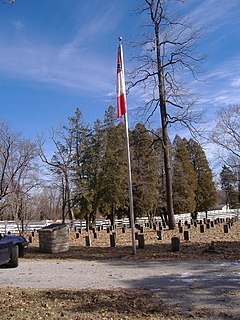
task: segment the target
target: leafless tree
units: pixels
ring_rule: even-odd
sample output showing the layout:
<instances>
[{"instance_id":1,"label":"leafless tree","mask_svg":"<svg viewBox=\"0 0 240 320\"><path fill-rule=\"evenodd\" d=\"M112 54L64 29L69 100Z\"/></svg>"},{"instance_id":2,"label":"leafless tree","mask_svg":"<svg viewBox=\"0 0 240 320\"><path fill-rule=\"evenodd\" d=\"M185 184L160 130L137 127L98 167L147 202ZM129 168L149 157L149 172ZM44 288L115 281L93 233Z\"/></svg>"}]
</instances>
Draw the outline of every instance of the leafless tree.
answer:
<instances>
[{"instance_id":1,"label":"leafless tree","mask_svg":"<svg viewBox=\"0 0 240 320\"><path fill-rule=\"evenodd\" d=\"M169 218L169 228L173 229L175 225L172 196L172 177L170 155L170 149L168 133L168 128L172 125L176 123L186 126L193 132L195 129L195 123L200 115L193 112L192 108L194 101L188 91L183 84L183 72L186 71L186 76L192 75L195 80L197 62L201 61L203 57L198 57L194 51L196 42L200 35L200 31L195 29L185 21L179 21L176 17L172 17L168 5L174 2L162 0L146 0L144 5L139 12L146 15L149 19L146 25L143 26L143 30L147 28L141 35L140 41L134 43L133 45L141 48L141 53L133 58L137 63L130 75L131 81L129 84L129 90L136 87L141 90L139 94L144 100L143 116L144 114L149 120L156 110L160 109L161 127L162 130L161 137L164 153L164 160L167 200L167 211Z\"/></svg>"},{"instance_id":2,"label":"leafless tree","mask_svg":"<svg viewBox=\"0 0 240 320\"><path fill-rule=\"evenodd\" d=\"M32 175L36 173L37 167L35 160L37 156L36 145L27 139L22 138L21 134L10 129L6 123L2 122L0 124L0 208L1 212L6 208L10 206L12 207L14 202L15 209L14 212L21 216L21 204L26 196L27 197L30 192L36 185L37 179L32 180Z\"/></svg>"},{"instance_id":3,"label":"leafless tree","mask_svg":"<svg viewBox=\"0 0 240 320\"><path fill-rule=\"evenodd\" d=\"M221 109L217 114L216 124L210 134L210 140L214 143L220 147L220 151L223 150L225 155L221 157L223 163L230 167L234 173L238 187L238 197L240 203L240 104L236 104L234 105L229 105Z\"/></svg>"},{"instance_id":4,"label":"leafless tree","mask_svg":"<svg viewBox=\"0 0 240 320\"><path fill-rule=\"evenodd\" d=\"M65 217L67 214L70 220L74 220L74 215L72 209L72 203L70 183L70 175L72 156L73 156L72 151L72 141L71 137L66 138L63 131L60 129L58 130L52 130L51 135L51 140L56 148L56 152L54 154L51 159L48 159L44 151L44 144L42 139L39 139L38 145L39 149L39 155L42 161L50 167L50 169L59 182L58 184L61 191L62 197L61 196L62 202L62 222L65 222ZM61 141L67 142L67 146L62 143Z\"/></svg>"},{"instance_id":5,"label":"leafless tree","mask_svg":"<svg viewBox=\"0 0 240 320\"><path fill-rule=\"evenodd\" d=\"M217 113L217 117L216 124L211 133L210 136L211 141L219 146L224 149L227 153L235 158L240 159L240 104L230 105L222 109Z\"/></svg>"},{"instance_id":6,"label":"leafless tree","mask_svg":"<svg viewBox=\"0 0 240 320\"><path fill-rule=\"evenodd\" d=\"M14 3L15 5L15 0L10 0L9 3L13 5ZM6 0L2 0L2 3L5 4L6 4Z\"/></svg>"}]
</instances>

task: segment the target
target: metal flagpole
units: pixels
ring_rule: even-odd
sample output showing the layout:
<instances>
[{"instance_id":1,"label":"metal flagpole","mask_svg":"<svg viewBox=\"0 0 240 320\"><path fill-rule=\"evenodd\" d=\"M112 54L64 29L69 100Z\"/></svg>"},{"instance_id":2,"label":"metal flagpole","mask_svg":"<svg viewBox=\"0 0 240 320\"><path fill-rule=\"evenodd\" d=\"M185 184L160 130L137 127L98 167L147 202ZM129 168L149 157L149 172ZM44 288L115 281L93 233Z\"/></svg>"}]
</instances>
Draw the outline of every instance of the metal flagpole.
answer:
<instances>
[{"instance_id":1,"label":"metal flagpole","mask_svg":"<svg viewBox=\"0 0 240 320\"><path fill-rule=\"evenodd\" d=\"M132 242L133 254L136 255L136 249L135 232L134 213L133 202L132 183L131 171L130 152L129 143L128 124L127 111L124 115L125 130L126 140L127 159L128 169L128 179L129 191L130 209L130 221L132 238Z\"/></svg>"},{"instance_id":2,"label":"metal flagpole","mask_svg":"<svg viewBox=\"0 0 240 320\"><path fill-rule=\"evenodd\" d=\"M130 155L129 140L129 134L128 121L127 112L125 113L124 114L125 131L126 143L127 162L128 168L128 183L129 191L130 211L130 220L132 239L132 244L133 254L136 255L136 250L135 231L134 214L133 199L132 186L131 167ZM121 43L122 37L119 37L119 40L120 44L119 44L121 52L122 61L122 70L124 76L124 69L123 54L122 47Z\"/></svg>"}]
</instances>

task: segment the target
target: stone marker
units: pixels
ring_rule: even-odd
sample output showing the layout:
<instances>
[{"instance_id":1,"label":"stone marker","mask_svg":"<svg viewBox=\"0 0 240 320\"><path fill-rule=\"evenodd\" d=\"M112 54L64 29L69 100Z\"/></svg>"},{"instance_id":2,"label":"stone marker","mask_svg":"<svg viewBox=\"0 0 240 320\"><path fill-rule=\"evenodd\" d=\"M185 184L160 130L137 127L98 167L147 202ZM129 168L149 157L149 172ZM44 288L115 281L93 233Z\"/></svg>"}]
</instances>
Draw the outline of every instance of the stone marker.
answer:
<instances>
[{"instance_id":1,"label":"stone marker","mask_svg":"<svg viewBox=\"0 0 240 320\"><path fill-rule=\"evenodd\" d=\"M69 250L69 233L68 235L69 230L67 225L65 224L53 223L38 230L39 236L39 248L40 252L55 253L65 252Z\"/></svg>"},{"instance_id":2,"label":"stone marker","mask_svg":"<svg viewBox=\"0 0 240 320\"><path fill-rule=\"evenodd\" d=\"M178 252L180 249L180 238L178 237L172 237L171 239L172 247L172 251L174 252Z\"/></svg>"},{"instance_id":3,"label":"stone marker","mask_svg":"<svg viewBox=\"0 0 240 320\"><path fill-rule=\"evenodd\" d=\"M138 236L138 241L139 247L140 249L144 249L144 234L143 233L139 233Z\"/></svg>"},{"instance_id":4,"label":"stone marker","mask_svg":"<svg viewBox=\"0 0 240 320\"><path fill-rule=\"evenodd\" d=\"M86 245L87 247L91 247L91 240L90 235L86 235L85 239Z\"/></svg>"},{"instance_id":5,"label":"stone marker","mask_svg":"<svg viewBox=\"0 0 240 320\"><path fill-rule=\"evenodd\" d=\"M227 224L224 224L224 233L228 233L228 230L229 228Z\"/></svg>"},{"instance_id":6,"label":"stone marker","mask_svg":"<svg viewBox=\"0 0 240 320\"><path fill-rule=\"evenodd\" d=\"M203 233L204 233L205 229L204 231L204 224L201 224L200 227L200 232Z\"/></svg>"},{"instance_id":7,"label":"stone marker","mask_svg":"<svg viewBox=\"0 0 240 320\"><path fill-rule=\"evenodd\" d=\"M116 234L114 231L111 235L110 233L110 246L112 247L116 247Z\"/></svg>"},{"instance_id":8,"label":"stone marker","mask_svg":"<svg viewBox=\"0 0 240 320\"><path fill-rule=\"evenodd\" d=\"M157 233L157 239L159 240L163 240L163 234L161 230L158 230Z\"/></svg>"},{"instance_id":9,"label":"stone marker","mask_svg":"<svg viewBox=\"0 0 240 320\"><path fill-rule=\"evenodd\" d=\"M190 234L188 230L184 231L184 239L185 241L189 241L190 237Z\"/></svg>"}]
</instances>

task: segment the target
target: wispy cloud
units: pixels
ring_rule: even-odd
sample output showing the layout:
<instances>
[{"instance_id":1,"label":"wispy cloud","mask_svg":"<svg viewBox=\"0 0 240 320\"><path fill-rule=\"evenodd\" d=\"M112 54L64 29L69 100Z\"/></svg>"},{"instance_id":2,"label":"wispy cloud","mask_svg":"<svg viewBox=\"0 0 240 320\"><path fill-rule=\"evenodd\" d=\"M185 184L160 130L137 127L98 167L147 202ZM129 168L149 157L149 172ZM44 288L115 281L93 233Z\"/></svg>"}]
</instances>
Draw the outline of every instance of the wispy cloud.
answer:
<instances>
[{"instance_id":1,"label":"wispy cloud","mask_svg":"<svg viewBox=\"0 0 240 320\"><path fill-rule=\"evenodd\" d=\"M109 92L112 85L113 78L111 60L110 62L107 53L103 54L97 51L97 46L99 39L103 39L109 31L109 24L110 16L113 14L111 6L104 12L100 11L98 16L96 12L86 23L81 25L73 38L60 45L53 44L46 42L38 43L35 39L27 38L18 33L17 42L12 42L0 40L1 51L0 52L0 72L5 76L13 79L16 78L28 81L33 81L45 84L77 91L90 92L102 92L103 95ZM19 21L14 21L13 24L18 31L24 27L23 23ZM114 26L114 21L112 18L110 25Z\"/></svg>"},{"instance_id":2,"label":"wispy cloud","mask_svg":"<svg viewBox=\"0 0 240 320\"><path fill-rule=\"evenodd\" d=\"M18 20L14 20L13 22L12 20L12 23L16 30L19 31L23 29L25 25L24 24L22 21Z\"/></svg>"}]
</instances>

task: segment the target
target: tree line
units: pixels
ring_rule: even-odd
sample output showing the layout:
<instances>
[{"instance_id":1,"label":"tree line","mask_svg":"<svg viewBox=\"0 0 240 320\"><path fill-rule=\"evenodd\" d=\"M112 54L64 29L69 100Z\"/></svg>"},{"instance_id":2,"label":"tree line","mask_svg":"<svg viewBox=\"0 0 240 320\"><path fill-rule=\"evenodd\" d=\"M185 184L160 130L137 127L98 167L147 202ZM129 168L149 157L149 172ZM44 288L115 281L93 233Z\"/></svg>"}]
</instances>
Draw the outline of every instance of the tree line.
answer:
<instances>
[{"instance_id":1,"label":"tree line","mask_svg":"<svg viewBox=\"0 0 240 320\"><path fill-rule=\"evenodd\" d=\"M3 124L1 130L1 186L1 215L7 214L9 218L20 219L24 217L30 219L29 212L40 218L50 218L55 215L63 219L85 218L88 223L93 222L99 216L110 218L113 223L116 217L120 218L128 216L129 206L126 152L124 126L123 122L117 123L114 109L111 105L105 113L104 121L97 120L92 127L84 123L81 111L77 108L74 115L68 118L67 123L59 128L51 131L50 139L54 146L55 150L52 156L47 157L44 148L44 138L39 139L35 144L16 134ZM160 214L167 220L166 211L166 195L163 153L160 130L148 131L143 124L139 123L129 132L130 140L134 209L135 217L146 216L153 217ZM186 140L176 136L171 146L171 154L173 173L173 189L174 209L175 213L194 212L212 209L216 204L216 191L211 171L203 149L194 139ZM38 155L47 168L46 173L37 161ZM39 179L44 174L45 179Z\"/></svg>"},{"instance_id":2,"label":"tree line","mask_svg":"<svg viewBox=\"0 0 240 320\"><path fill-rule=\"evenodd\" d=\"M116 218L128 217L129 211L128 184L124 123L116 121L115 109L110 105L105 113L104 120L96 120L92 127L84 122L82 112L77 108L73 116L68 117L67 123L51 131L49 137L55 151L48 157L45 150L46 143L43 136L34 143L24 138L5 123L1 121L0 132L0 215L2 219L26 220L37 219L64 219L85 218L90 225L98 216L110 218L113 223ZM167 222L168 218L166 210L166 191L163 148L160 130L148 130L142 123L137 123L134 128L129 131L130 141L134 209L135 217L147 216L151 219L158 214ZM173 186L173 205L175 214L190 212L195 215L200 211L206 211L216 208L217 200L217 193L210 167L202 146L192 138L188 139L176 135L172 142L169 138ZM224 201L231 207L237 207L239 203L239 184L236 163L231 167L233 157L229 155L229 161L224 163L220 176L220 186L224 193Z\"/></svg>"}]
</instances>

